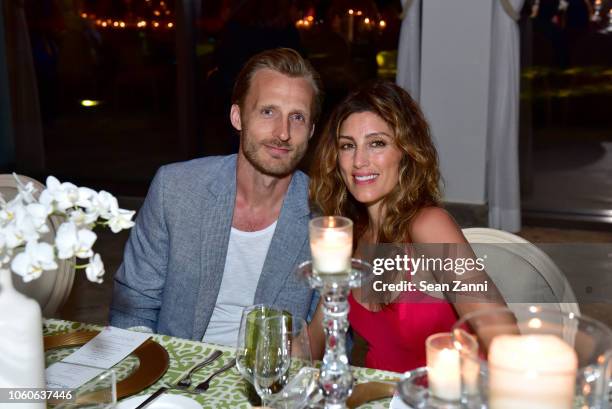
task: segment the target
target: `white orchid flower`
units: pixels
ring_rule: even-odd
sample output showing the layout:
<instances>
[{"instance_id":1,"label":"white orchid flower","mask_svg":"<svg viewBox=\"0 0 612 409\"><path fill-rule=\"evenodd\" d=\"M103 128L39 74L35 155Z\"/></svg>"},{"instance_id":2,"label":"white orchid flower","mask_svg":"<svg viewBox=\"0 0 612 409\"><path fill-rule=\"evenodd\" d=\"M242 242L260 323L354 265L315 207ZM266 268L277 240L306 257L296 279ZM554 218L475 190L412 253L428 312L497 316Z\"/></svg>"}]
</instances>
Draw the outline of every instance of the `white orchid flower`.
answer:
<instances>
[{"instance_id":1,"label":"white orchid flower","mask_svg":"<svg viewBox=\"0 0 612 409\"><path fill-rule=\"evenodd\" d=\"M118 202L116 198L111 194L105 191L100 191L92 201L93 207L98 214L104 219L109 220L118 213L119 209Z\"/></svg>"},{"instance_id":2,"label":"white orchid flower","mask_svg":"<svg viewBox=\"0 0 612 409\"><path fill-rule=\"evenodd\" d=\"M45 233L50 232L46 222L48 217L52 210L49 206L47 206L37 203L29 203L26 208L27 213L32 224L38 233Z\"/></svg>"},{"instance_id":3,"label":"white orchid flower","mask_svg":"<svg viewBox=\"0 0 612 409\"><path fill-rule=\"evenodd\" d=\"M90 258L93 254L92 247L97 238L96 234L87 229L83 229L77 230L77 226L73 221L63 223L59 228L55 240L55 244L58 250L58 259L67 259L75 256L79 258Z\"/></svg>"},{"instance_id":4,"label":"white orchid flower","mask_svg":"<svg viewBox=\"0 0 612 409\"><path fill-rule=\"evenodd\" d=\"M122 209L118 209L117 213L109 220L108 224L110 228L113 233L117 233L124 229L128 229L134 226L135 222L131 221L136 211L130 211Z\"/></svg>"},{"instance_id":5,"label":"white orchid flower","mask_svg":"<svg viewBox=\"0 0 612 409\"><path fill-rule=\"evenodd\" d=\"M37 241L40 237L40 235L49 232L49 228L46 223L46 221L51 209L46 206L36 203L31 203L26 206L15 207L12 213L14 230L12 231L20 242L26 241Z\"/></svg>"},{"instance_id":6,"label":"white orchid flower","mask_svg":"<svg viewBox=\"0 0 612 409\"><path fill-rule=\"evenodd\" d=\"M7 205L1 209L0 210L0 226L2 226L6 225L12 221L14 217L14 211L11 210L13 209L9 209Z\"/></svg>"},{"instance_id":7,"label":"white orchid flower","mask_svg":"<svg viewBox=\"0 0 612 409\"><path fill-rule=\"evenodd\" d=\"M39 278L44 270L52 270L58 267L54 259L54 253L53 248L49 243L31 241L26 244L25 251L16 255L12 261L11 268L14 272L22 276L24 281L27 282Z\"/></svg>"},{"instance_id":8,"label":"white orchid flower","mask_svg":"<svg viewBox=\"0 0 612 409\"><path fill-rule=\"evenodd\" d=\"M90 258L90 262L86 268L86 274L88 279L93 282L99 283L103 282L102 278L105 273L105 269L100 255L97 253L92 257Z\"/></svg>"},{"instance_id":9,"label":"white orchid flower","mask_svg":"<svg viewBox=\"0 0 612 409\"><path fill-rule=\"evenodd\" d=\"M12 231L15 235L17 240L21 242L37 241L40 237L39 228L43 229L39 225L40 219L37 217L33 217L32 215L24 205L15 209L13 223L11 223L14 228ZM33 212L37 212L34 208Z\"/></svg>"},{"instance_id":10,"label":"white orchid flower","mask_svg":"<svg viewBox=\"0 0 612 409\"><path fill-rule=\"evenodd\" d=\"M81 228L92 229L96 220L98 219L98 213L92 213L86 212L81 209L77 209L69 212L69 220L73 222L77 227Z\"/></svg>"},{"instance_id":11,"label":"white orchid flower","mask_svg":"<svg viewBox=\"0 0 612 409\"><path fill-rule=\"evenodd\" d=\"M77 201L74 203L78 206L87 209L93 208L92 199L96 197L97 192L92 189L85 187L78 187L77 190Z\"/></svg>"},{"instance_id":12,"label":"white orchid flower","mask_svg":"<svg viewBox=\"0 0 612 409\"><path fill-rule=\"evenodd\" d=\"M79 192L77 186L68 182L60 183L58 179L52 176L49 176L46 181L47 188L42 192L39 201L42 204L52 206L53 209L63 213L68 209L76 206L76 204L79 200Z\"/></svg>"},{"instance_id":13,"label":"white orchid flower","mask_svg":"<svg viewBox=\"0 0 612 409\"><path fill-rule=\"evenodd\" d=\"M3 232L5 241L5 245L10 249L17 248L25 243L24 237L22 232L17 229L15 223L11 223L3 228Z\"/></svg>"},{"instance_id":14,"label":"white orchid flower","mask_svg":"<svg viewBox=\"0 0 612 409\"><path fill-rule=\"evenodd\" d=\"M21 181L16 173L13 173L13 177L15 178L18 190L18 197L28 204L33 203L37 200L33 197L37 190L31 181L24 185L22 181Z\"/></svg>"},{"instance_id":15,"label":"white orchid flower","mask_svg":"<svg viewBox=\"0 0 612 409\"><path fill-rule=\"evenodd\" d=\"M17 196L7 203L8 202L3 202L2 208L0 210L0 225L5 225L15 220L18 209L24 209L25 205L21 197L18 194Z\"/></svg>"}]
</instances>

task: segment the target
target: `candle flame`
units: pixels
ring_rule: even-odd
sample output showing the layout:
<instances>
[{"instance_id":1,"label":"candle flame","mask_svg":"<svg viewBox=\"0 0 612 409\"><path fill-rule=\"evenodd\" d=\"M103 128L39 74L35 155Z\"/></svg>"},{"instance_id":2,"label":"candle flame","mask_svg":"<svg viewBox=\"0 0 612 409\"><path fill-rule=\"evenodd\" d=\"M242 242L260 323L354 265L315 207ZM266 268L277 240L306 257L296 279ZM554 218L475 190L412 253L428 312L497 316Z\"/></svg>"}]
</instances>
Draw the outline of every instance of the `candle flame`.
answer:
<instances>
[{"instance_id":1,"label":"candle flame","mask_svg":"<svg viewBox=\"0 0 612 409\"><path fill-rule=\"evenodd\" d=\"M330 216L328 219L328 227L333 228L337 227L336 226L336 222L335 218L334 218Z\"/></svg>"}]
</instances>

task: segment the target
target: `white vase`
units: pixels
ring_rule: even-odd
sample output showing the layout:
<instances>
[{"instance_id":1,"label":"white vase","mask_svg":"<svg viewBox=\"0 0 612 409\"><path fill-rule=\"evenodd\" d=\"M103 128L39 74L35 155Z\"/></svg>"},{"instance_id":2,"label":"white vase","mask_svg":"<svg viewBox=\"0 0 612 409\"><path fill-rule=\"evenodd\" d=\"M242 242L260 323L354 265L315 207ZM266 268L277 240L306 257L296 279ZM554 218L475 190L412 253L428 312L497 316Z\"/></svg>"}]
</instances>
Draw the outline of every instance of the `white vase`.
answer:
<instances>
[{"instance_id":1,"label":"white vase","mask_svg":"<svg viewBox=\"0 0 612 409\"><path fill-rule=\"evenodd\" d=\"M45 388L45 363L42 330L42 318L39 304L16 291L13 286L10 271L6 269L0 269L0 388ZM46 407L46 403L30 403L17 405L21 408L41 409Z\"/></svg>"}]
</instances>

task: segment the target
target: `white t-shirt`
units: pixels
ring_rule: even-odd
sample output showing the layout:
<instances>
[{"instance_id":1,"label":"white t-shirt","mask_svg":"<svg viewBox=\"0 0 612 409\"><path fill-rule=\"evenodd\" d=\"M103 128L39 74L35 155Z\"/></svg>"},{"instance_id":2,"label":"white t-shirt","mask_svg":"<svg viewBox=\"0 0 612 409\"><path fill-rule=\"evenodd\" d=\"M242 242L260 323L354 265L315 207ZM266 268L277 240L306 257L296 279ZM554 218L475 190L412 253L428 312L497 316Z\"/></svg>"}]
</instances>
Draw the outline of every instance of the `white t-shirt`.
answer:
<instances>
[{"instance_id":1,"label":"white t-shirt","mask_svg":"<svg viewBox=\"0 0 612 409\"><path fill-rule=\"evenodd\" d=\"M202 340L204 342L232 346L236 345L242 311L245 307L253 305L255 293L259 279L275 229L277 223L276 221L264 229L253 232L244 232L232 227L231 230L223 276L216 304L206 331Z\"/></svg>"}]
</instances>

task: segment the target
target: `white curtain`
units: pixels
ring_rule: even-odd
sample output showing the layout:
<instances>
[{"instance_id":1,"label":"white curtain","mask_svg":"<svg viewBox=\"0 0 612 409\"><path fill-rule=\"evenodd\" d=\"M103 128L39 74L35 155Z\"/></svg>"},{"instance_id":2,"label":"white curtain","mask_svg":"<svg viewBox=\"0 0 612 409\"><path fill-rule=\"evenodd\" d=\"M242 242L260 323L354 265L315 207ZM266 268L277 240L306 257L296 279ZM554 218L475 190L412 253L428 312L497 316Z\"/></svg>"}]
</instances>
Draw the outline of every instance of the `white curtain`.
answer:
<instances>
[{"instance_id":1,"label":"white curtain","mask_svg":"<svg viewBox=\"0 0 612 409\"><path fill-rule=\"evenodd\" d=\"M487 157L488 161L487 189L489 208L489 226L513 232L519 231L521 227L518 145L520 73L520 57L519 28L517 22L524 0L496 0L493 6L490 85L489 98L488 147Z\"/></svg>"},{"instance_id":2,"label":"white curtain","mask_svg":"<svg viewBox=\"0 0 612 409\"><path fill-rule=\"evenodd\" d=\"M397 73L396 80L397 84L409 92L414 99L418 102L420 99L420 79L421 49L421 0L402 0L402 22L399 40L398 50Z\"/></svg>"}]
</instances>

